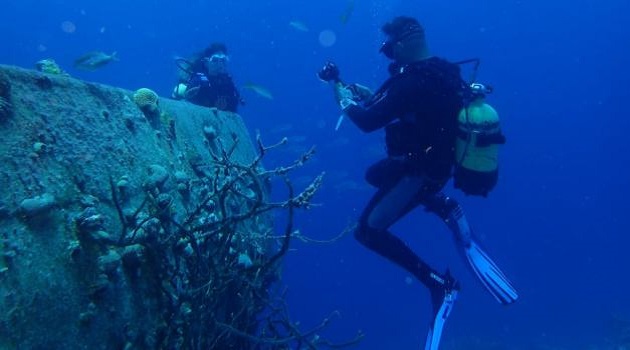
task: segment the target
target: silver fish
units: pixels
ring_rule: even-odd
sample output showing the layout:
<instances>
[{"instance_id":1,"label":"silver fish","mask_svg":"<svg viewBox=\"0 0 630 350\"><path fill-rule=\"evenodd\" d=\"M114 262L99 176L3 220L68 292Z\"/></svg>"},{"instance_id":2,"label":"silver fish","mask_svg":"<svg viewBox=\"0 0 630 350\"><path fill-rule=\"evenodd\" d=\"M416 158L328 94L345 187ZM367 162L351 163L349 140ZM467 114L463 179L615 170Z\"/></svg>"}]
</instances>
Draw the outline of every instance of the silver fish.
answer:
<instances>
[{"instance_id":1,"label":"silver fish","mask_svg":"<svg viewBox=\"0 0 630 350\"><path fill-rule=\"evenodd\" d=\"M346 7L340 16L340 20L343 25L347 24L355 8L355 0L348 0Z\"/></svg>"},{"instance_id":2,"label":"silver fish","mask_svg":"<svg viewBox=\"0 0 630 350\"><path fill-rule=\"evenodd\" d=\"M74 67L78 69L92 71L102 67L113 61L118 61L117 52L114 52L110 55L104 53L99 51L94 51L86 53L74 61Z\"/></svg>"},{"instance_id":3,"label":"silver fish","mask_svg":"<svg viewBox=\"0 0 630 350\"><path fill-rule=\"evenodd\" d=\"M248 83L243 86L243 88L252 90L253 91L260 96L271 100L273 99L273 96L271 92L265 87L257 84L252 83Z\"/></svg>"},{"instance_id":4,"label":"silver fish","mask_svg":"<svg viewBox=\"0 0 630 350\"><path fill-rule=\"evenodd\" d=\"M289 24L290 26L299 31L306 32L310 31L309 30L309 28L303 22L296 20L292 21L290 21Z\"/></svg>"}]
</instances>

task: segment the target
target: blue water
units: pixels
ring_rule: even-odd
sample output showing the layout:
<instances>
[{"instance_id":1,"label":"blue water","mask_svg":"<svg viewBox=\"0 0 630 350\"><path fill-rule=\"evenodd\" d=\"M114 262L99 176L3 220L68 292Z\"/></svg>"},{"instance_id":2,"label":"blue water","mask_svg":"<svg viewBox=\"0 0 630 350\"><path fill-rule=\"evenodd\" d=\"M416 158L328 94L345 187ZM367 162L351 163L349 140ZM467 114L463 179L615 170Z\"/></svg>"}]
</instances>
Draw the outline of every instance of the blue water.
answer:
<instances>
[{"instance_id":1,"label":"blue water","mask_svg":"<svg viewBox=\"0 0 630 350\"><path fill-rule=\"evenodd\" d=\"M319 240L334 237L358 216L373 191L363 182L363 170L382 155L382 134L364 135L347 121L337 133L332 130L339 114L329 87L316 79L315 73L328 58L338 62L344 79L375 87L386 77L387 60L378 54L381 24L400 13L417 17L425 26L433 54L456 60L479 56L482 60L479 79L496 87L489 101L499 111L508 141L501 154L501 180L489 199L467 198L448 188L462 202L473 227L522 294L520 302L507 308L501 307L476 283L456 254L448 232L438 220L418 209L392 228L422 256L442 271L449 266L464 286L444 334L444 349L613 349L609 321L612 314L630 318L630 231L625 225L630 174L628 163L630 119L626 102L630 100L630 30L627 25L630 2L623 0L544 1L540 0L440 1L358 0L346 24L339 20L348 3L340 0L300 1L109 1L93 2L67 1L3 0L0 13L1 63L29 67L42 58L53 58L74 77L130 89L149 87L168 97L177 77L173 57L189 55L218 39L229 46L231 72L239 86L252 82L269 88L275 99L264 99L250 90L242 91L247 103L240 112L252 134L257 129L269 143L288 135L289 146L268 158L267 167L288 162L312 145L318 147L316 158L292 177L297 186L304 186L308 177L326 171L325 185L315 200L320 206L299 215L295 226L305 235ZM348 340L359 330L367 334L359 349L419 349L423 343L428 319L428 294L417 281L409 283L405 272L369 252L348 235L334 244L306 244L296 241L285 262L284 275L292 317L306 329L314 326L336 309L339 313L322 334L334 341ZM121 60L92 73L72 69L73 60L90 50L117 51ZM318 38L325 29L337 35L334 44L326 47ZM298 19L310 29L301 32L288 24Z\"/></svg>"}]
</instances>

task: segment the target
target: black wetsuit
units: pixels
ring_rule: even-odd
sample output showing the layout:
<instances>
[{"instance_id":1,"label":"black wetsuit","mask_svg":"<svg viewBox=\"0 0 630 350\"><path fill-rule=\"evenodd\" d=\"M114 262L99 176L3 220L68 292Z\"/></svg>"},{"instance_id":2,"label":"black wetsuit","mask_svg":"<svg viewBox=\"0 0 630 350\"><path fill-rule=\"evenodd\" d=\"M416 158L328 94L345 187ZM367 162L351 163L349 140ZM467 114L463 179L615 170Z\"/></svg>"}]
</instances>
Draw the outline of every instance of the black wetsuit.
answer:
<instances>
[{"instance_id":1,"label":"black wetsuit","mask_svg":"<svg viewBox=\"0 0 630 350\"><path fill-rule=\"evenodd\" d=\"M199 88L198 90L190 95L187 99L192 103L208 107L214 107L226 111L237 112L238 106L241 102L240 95L230 75L223 73L215 75L206 75L202 73L197 73L192 75L187 84L187 89Z\"/></svg>"},{"instance_id":2,"label":"black wetsuit","mask_svg":"<svg viewBox=\"0 0 630 350\"><path fill-rule=\"evenodd\" d=\"M438 58L430 58L404 67L402 72L394 74L364 105L352 105L346 109L347 116L362 130L367 132L385 128L388 157L370 167L366 174L366 180L379 189L362 213L355 235L360 242L372 250L403 267L430 288L443 283L442 276L424 262L401 240L388 231L389 227L421 203L429 210L436 213L448 223L449 216L459 206L455 201L445 196L441 190L450 177L454 163L454 149L458 114L463 106L462 91L464 85L458 66Z\"/></svg>"}]
</instances>

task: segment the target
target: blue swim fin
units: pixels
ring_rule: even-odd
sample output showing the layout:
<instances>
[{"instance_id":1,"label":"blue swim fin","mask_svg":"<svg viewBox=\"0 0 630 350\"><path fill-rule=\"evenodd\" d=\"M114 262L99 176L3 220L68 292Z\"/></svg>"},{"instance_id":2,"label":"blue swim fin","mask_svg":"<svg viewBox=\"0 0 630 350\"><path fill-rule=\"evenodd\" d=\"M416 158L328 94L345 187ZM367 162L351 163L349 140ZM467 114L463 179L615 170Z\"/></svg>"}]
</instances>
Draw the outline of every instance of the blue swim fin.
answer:
<instances>
[{"instance_id":1,"label":"blue swim fin","mask_svg":"<svg viewBox=\"0 0 630 350\"><path fill-rule=\"evenodd\" d=\"M475 274L485 287L495 298L498 302L505 305L513 303L518 299L518 293L504 274L492 260L479 246L474 240L470 240L467 245L463 247L464 254L471 267Z\"/></svg>"},{"instance_id":2,"label":"blue swim fin","mask_svg":"<svg viewBox=\"0 0 630 350\"><path fill-rule=\"evenodd\" d=\"M449 213L445 221L453 233L460 250L465 257L473 271L484 286L495 298L498 302L505 305L513 303L518 299L518 295L515 289L504 274L492 260L480 247L476 242L462 209L459 205L455 205Z\"/></svg>"},{"instance_id":3,"label":"blue swim fin","mask_svg":"<svg viewBox=\"0 0 630 350\"><path fill-rule=\"evenodd\" d=\"M438 350L444 326L457 298L458 289L459 289L458 285L450 276L447 271L443 286L439 286L440 290L438 291L432 290L432 300L434 311L434 317L430 326L425 345L425 350Z\"/></svg>"}]
</instances>

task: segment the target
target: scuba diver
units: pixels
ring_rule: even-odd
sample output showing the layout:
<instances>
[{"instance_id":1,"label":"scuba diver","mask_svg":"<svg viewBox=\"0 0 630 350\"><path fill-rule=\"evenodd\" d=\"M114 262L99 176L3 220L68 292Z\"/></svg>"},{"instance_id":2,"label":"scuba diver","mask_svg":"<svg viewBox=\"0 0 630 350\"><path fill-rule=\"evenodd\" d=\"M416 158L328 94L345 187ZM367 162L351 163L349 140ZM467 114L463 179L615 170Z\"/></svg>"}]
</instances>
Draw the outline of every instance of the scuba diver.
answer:
<instances>
[{"instance_id":1,"label":"scuba diver","mask_svg":"<svg viewBox=\"0 0 630 350\"><path fill-rule=\"evenodd\" d=\"M207 48L195 56L191 61L181 58L176 58L176 63L181 70L179 82L173 90L172 97L176 99L184 99L201 106L212 107L225 111L236 112L239 104L242 104L242 100L238 91L236 88L231 76L227 73L227 64L229 60L227 53L227 47L221 43L213 43Z\"/></svg>"},{"instance_id":2,"label":"scuba diver","mask_svg":"<svg viewBox=\"0 0 630 350\"><path fill-rule=\"evenodd\" d=\"M366 181L376 187L377 191L361 214L355 234L356 239L366 247L404 268L429 289L433 310L432 318L424 350L438 350L443 327L454 305L460 285L448 272L440 273L423 261L400 239L389 231L390 226L421 204L430 212L437 214L453 233L458 247L476 276L500 304L511 304L517 300L518 294L510 282L480 246L471 229L460 205L441 191L455 169L460 169L458 186L468 194L486 195L496 181L496 168L474 168L473 163L457 160L457 155L467 154L474 149L481 155L488 156L480 145L471 142L471 136L464 136L468 142L460 143L461 115L468 123L488 109L472 110L473 101L477 107L483 106L483 90L479 84L472 87L462 79L458 65L430 55L423 27L412 17L399 16L381 28L388 38L379 51L392 61L389 79L373 94L366 93L364 87L354 84L345 84L340 80L338 67L329 61L319 73L320 79L333 83L337 101L345 116L364 132L371 132L384 127L387 157L373 165L366 172ZM494 146L505 141L497 128L489 142ZM466 147L463 151L456 147Z\"/></svg>"}]
</instances>

